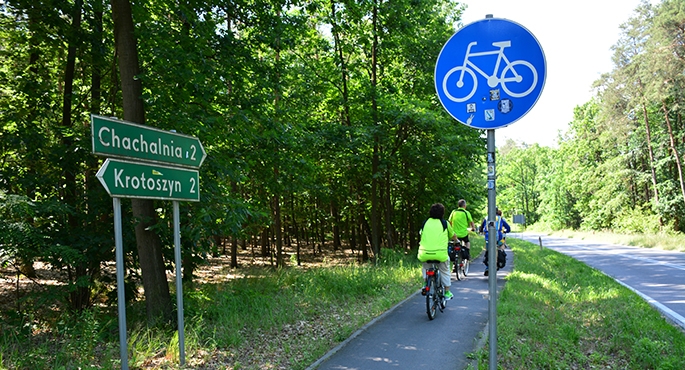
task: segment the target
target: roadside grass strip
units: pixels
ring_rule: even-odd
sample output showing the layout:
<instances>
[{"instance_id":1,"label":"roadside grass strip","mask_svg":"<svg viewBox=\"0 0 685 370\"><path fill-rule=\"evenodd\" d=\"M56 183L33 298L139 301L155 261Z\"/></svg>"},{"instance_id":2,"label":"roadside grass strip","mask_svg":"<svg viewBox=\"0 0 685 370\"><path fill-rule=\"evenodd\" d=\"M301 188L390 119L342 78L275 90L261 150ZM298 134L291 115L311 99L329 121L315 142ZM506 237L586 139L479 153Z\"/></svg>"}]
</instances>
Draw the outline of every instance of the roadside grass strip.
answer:
<instances>
[{"instance_id":1,"label":"roadside grass strip","mask_svg":"<svg viewBox=\"0 0 685 370\"><path fill-rule=\"evenodd\" d=\"M543 229L536 229L534 226L527 229L529 231L535 231L547 234L553 236L565 237L583 240L589 240L612 244L617 244L636 247L685 252L685 235L680 234L663 232L657 233L644 233L622 234L609 232L570 230L559 230L555 231Z\"/></svg>"},{"instance_id":2,"label":"roadside grass strip","mask_svg":"<svg viewBox=\"0 0 685 370\"><path fill-rule=\"evenodd\" d=\"M685 369L685 333L669 323L659 312L636 294L599 271L563 254L524 241L511 239L507 241L515 256L513 272L507 277L507 282L498 302L497 337L498 365L503 369ZM478 350L479 369L488 369L488 346Z\"/></svg>"},{"instance_id":3,"label":"roadside grass strip","mask_svg":"<svg viewBox=\"0 0 685 370\"><path fill-rule=\"evenodd\" d=\"M383 250L382 258L376 265L351 263L347 265L309 268L288 267L277 269L267 267L238 269L225 268L215 273L234 277L215 283L196 283L184 290L186 369L304 369L364 325L415 292L421 285L421 269L414 253L406 255L403 251ZM0 322L0 369L120 369L116 314L95 309L73 317L66 316L55 323L36 316L6 315ZM128 324L129 366L133 369L179 369L178 334L167 327L146 327L144 302L137 302L129 308Z\"/></svg>"}]
</instances>

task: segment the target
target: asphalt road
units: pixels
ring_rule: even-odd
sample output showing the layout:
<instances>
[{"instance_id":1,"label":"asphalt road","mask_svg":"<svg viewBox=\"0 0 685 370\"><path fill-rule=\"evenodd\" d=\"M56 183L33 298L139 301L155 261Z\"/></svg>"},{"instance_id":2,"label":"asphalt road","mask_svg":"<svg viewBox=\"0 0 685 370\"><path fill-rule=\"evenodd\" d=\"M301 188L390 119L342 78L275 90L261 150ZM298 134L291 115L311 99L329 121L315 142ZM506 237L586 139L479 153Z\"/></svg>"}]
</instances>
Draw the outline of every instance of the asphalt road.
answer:
<instances>
[{"instance_id":1,"label":"asphalt road","mask_svg":"<svg viewBox=\"0 0 685 370\"><path fill-rule=\"evenodd\" d=\"M525 233L521 234L512 233L507 236L528 241L537 244L541 241L544 247L566 254L599 270L635 292L661 312L671 322L685 329L685 253L602 243L584 240Z\"/></svg>"},{"instance_id":2,"label":"asphalt road","mask_svg":"<svg viewBox=\"0 0 685 370\"><path fill-rule=\"evenodd\" d=\"M420 285L415 294L364 327L312 365L309 369L364 370L391 369L464 369L472 360L468 358L468 354L476 350L483 335L487 338L488 306L489 287L488 278L483 275L484 269L481 255L472 263L469 275L465 280L457 281L452 273L452 292L456 297L448 302L444 312L437 312L434 320L430 321L426 313L426 298L420 294ZM507 249L508 257L507 266L497 273L498 291L504 286L504 277L511 270L513 263L513 252Z\"/></svg>"}]
</instances>

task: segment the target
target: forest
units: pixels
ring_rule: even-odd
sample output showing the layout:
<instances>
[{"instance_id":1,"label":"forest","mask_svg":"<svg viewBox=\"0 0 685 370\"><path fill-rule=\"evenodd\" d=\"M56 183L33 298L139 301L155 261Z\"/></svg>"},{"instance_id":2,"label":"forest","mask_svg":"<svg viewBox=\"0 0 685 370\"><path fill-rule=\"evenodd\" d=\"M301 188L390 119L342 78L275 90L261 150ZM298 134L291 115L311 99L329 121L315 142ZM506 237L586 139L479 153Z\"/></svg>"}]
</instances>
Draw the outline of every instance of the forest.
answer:
<instances>
[{"instance_id":1,"label":"forest","mask_svg":"<svg viewBox=\"0 0 685 370\"><path fill-rule=\"evenodd\" d=\"M102 271L114 261L112 200L95 176L105 158L92 154L91 114L112 117L197 137L208 154L200 170L200 201L180 203L184 282L192 282L196 268L210 256L229 255L231 267L238 267L237 250L250 248L276 266L300 262L302 248L313 251L349 249L357 252L361 261L377 261L382 249L410 249L417 246L417 232L432 203L441 202L452 208L463 197L478 211L485 203L482 161L486 145L481 132L454 122L437 102L432 75L436 56L457 27L463 6L453 1L362 1L358 2L279 0L150 2L85 0L8 1L0 3L0 252L2 266L34 278L36 263L60 275L64 283L50 288L61 308L78 312L97 304L112 305L112 278ZM142 284L150 323L174 317L166 273L172 270L173 253L171 201L126 198L122 203L127 296L134 300L136 287ZM29 298L27 310L38 301Z\"/></svg>"},{"instance_id":2,"label":"forest","mask_svg":"<svg viewBox=\"0 0 685 370\"><path fill-rule=\"evenodd\" d=\"M685 85L685 4L681 1L664 1L657 5L644 1L621 26L621 37L613 46L613 69L600 77L592 87L596 93L593 99L575 108L574 117L567 130L559 135L556 149L538 145L510 142L500 148L498 187L502 208L526 215L527 222L543 229L580 229L590 231L606 230L621 233L658 233L683 234L685 209L685 184L683 170L685 155L684 89Z\"/></svg>"}]
</instances>

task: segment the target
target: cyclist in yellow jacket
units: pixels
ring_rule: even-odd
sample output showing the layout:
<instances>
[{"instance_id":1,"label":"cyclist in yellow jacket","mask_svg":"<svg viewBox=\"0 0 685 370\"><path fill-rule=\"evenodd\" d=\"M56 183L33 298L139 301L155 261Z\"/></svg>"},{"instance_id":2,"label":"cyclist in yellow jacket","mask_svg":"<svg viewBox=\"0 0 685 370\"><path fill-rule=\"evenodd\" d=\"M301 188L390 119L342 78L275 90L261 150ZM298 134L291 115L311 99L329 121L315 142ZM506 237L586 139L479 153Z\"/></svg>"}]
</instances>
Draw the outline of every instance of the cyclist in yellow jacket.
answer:
<instances>
[{"instance_id":1,"label":"cyclist in yellow jacket","mask_svg":"<svg viewBox=\"0 0 685 370\"><path fill-rule=\"evenodd\" d=\"M476 230L471 214L466 208L466 202L463 198L458 201L458 209L452 211L448 219L449 222L452 226L458 239L464 241L466 249L462 250L462 258L470 260L470 244L468 227L470 226L472 231Z\"/></svg>"},{"instance_id":2,"label":"cyclist in yellow jacket","mask_svg":"<svg viewBox=\"0 0 685 370\"><path fill-rule=\"evenodd\" d=\"M419 261L423 262L422 274L425 280L427 270L431 265L425 262L431 260L436 260L440 261L439 268L442 279L442 283L445 289L445 299L452 299L453 295L450 291L451 282L450 271L450 263L448 253L448 242L456 236L452 227L444 218L445 208L442 204L436 203L431 206L430 211L430 216L426 221L421 229L418 256Z\"/></svg>"}]
</instances>

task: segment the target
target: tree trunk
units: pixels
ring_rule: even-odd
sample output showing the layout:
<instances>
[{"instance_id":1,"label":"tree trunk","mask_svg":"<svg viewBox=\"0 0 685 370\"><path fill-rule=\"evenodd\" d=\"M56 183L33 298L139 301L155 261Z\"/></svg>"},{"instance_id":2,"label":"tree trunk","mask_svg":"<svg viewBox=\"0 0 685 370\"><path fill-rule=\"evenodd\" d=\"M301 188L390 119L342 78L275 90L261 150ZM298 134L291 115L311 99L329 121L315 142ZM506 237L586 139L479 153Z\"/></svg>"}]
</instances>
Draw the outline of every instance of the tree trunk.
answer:
<instances>
[{"instance_id":1,"label":"tree trunk","mask_svg":"<svg viewBox=\"0 0 685 370\"><path fill-rule=\"evenodd\" d=\"M336 251L341 249L340 222L341 222L340 211L336 200L331 201L331 215L333 222L333 250Z\"/></svg>"},{"instance_id":2,"label":"tree trunk","mask_svg":"<svg viewBox=\"0 0 685 370\"><path fill-rule=\"evenodd\" d=\"M296 253L297 265L300 266L301 264L301 258L300 254L301 250L301 240L299 228L295 214L295 198L294 193L290 200L291 223L292 225L294 238L296 239Z\"/></svg>"},{"instance_id":3,"label":"tree trunk","mask_svg":"<svg viewBox=\"0 0 685 370\"><path fill-rule=\"evenodd\" d=\"M92 23L93 33L91 47L91 63L92 67L91 84L91 113L99 114L101 109L101 87L103 60L102 50L103 46L102 35L102 30L103 6L101 0L93 1L94 13Z\"/></svg>"},{"instance_id":4,"label":"tree trunk","mask_svg":"<svg viewBox=\"0 0 685 370\"><path fill-rule=\"evenodd\" d=\"M283 240L282 229L280 188L276 188L272 200L274 220L276 251L276 266L280 267L284 267L283 254ZM275 48L275 74L276 78L274 90L274 102L275 122L278 122L280 97L281 93L280 88L280 74L279 70L280 56L280 35L278 35L276 39ZM274 184L278 184L280 174L278 156L278 147L276 147L274 155ZM281 13L281 9L277 9L277 15L280 22Z\"/></svg>"},{"instance_id":5,"label":"tree trunk","mask_svg":"<svg viewBox=\"0 0 685 370\"><path fill-rule=\"evenodd\" d=\"M26 86L27 90L37 89L38 69L39 55L39 43L38 38L32 30L34 24L39 23L40 15L38 11L29 11L28 14L29 31L31 31L31 37L29 41L29 59L28 63L30 74L29 81ZM38 115L37 107L39 104L33 93L28 95L27 103L28 111L25 118L27 125L33 125ZM34 258L25 258L21 257L19 263L21 273L30 278L36 278L37 274L33 264ZM26 189L26 196L30 199L35 199L35 191L33 186ZM26 168L36 168L33 164L35 160L31 158L27 158ZM10 193L16 193L12 188L12 184L10 182ZM31 217L28 224L33 224L34 221Z\"/></svg>"},{"instance_id":6,"label":"tree trunk","mask_svg":"<svg viewBox=\"0 0 685 370\"><path fill-rule=\"evenodd\" d=\"M336 5L335 0L331 0L331 22L332 30L331 30L334 40L334 46L337 51L338 55L341 72L342 98L342 107L343 109L341 117L341 121L343 125L350 126L351 124L350 120L349 103L348 77L347 66L345 59L339 30L340 28L336 21Z\"/></svg>"},{"instance_id":7,"label":"tree trunk","mask_svg":"<svg viewBox=\"0 0 685 370\"><path fill-rule=\"evenodd\" d=\"M154 325L160 322L169 322L172 318L172 304L164 265L161 240L155 232L149 229L157 223L157 217L152 200L140 199L132 199L133 216L138 220L135 230L136 240L142 275L148 323ZM145 124L145 115L142 97L142 83L137 77L140 73L138 60L137 45L134 30L130 0L112 0L112 8L116 49L119 61L119 67L123 100L124 119L139 124Z\"/></svg>"},{"instance_id":8,"label":"tree trunk","mask_svg":"<svg viewBox=\"0 0 685 370\"><path fill-rule=\"evenodd\" d=\"M653 191L655 203L658 203L659 198L658 193L656 173L655 169L654 160L654 155L652 145L651 136L651 132L647 110L646 106L647 105L643 104L643 115L645 124L646 134L650 164L651 177L652 181Z\"/></svg>"},{"instance_id":9,"label":"tree trunk","mask_svg":"<svg viewBox=\"0 0 685 370\"><path fill-rule=\"evenodd\" d=\"M269 252L269 228L265 228L262 232L261 239L261 256L264 258L268 256Z\"/></svg>"},{"instance_id":10,"label":"tree trunk","mask_svg":"<svg viewBox=\"0 0 685 370\"><path fill-rule=\"evenodd\" d=\"M394 239L394 235L395 231L392 223L393 213L393 209L391 199L391 184L390 175L389 171L386 171L385 178L385 183L383 195L385 206L385 219L386 237L387 243L386 248L393 249L395 243Z\"/></svg>"},{"instance_id":11,"label":"tree trunk","mask_svg":"<svg viewBox=\"0 0 685 370\"><path fill-rule=\"evenodd\" d=\"M82 0L76 0L74 6L72 27L68 46L65 72L62 117L62 127L68 130L73 128L72 117L73 83L75 71L77 44L79 39L78 34L81 26L82 12ZM74 152L73 136L69 135L61 137L61 142L64 149L65 156L62 161L63 175L63 202L76 208L76 193L77 187L76 176L77 166L76 159L70 154ZM72 309L80 311L90 306L90 286L83 286L77 283L75 289L70 292L70 304ZM86 260L75 265L73 280L75 282L80 281L89 275L89 271ZM69 235L73 236L77 227L77 219L75 214L68 214L68 221Z\"/></svg>"},{"instance_id":12,"label":"tree trunk","mask_svg":"<svg viewBox=\"0 0 685 370\"><path fill-rule=\"evenodd\" d=\"M673 134L672 125L671 125L665 101L662 101L662 106L664 113L668 131L670 141L670 145L675 157L677 169L679 176L679 182L682 196L685 203L685 183L683 177L682 167L680 158L678 150L677 151L676 141Z\"/></svg>"},{"instance_id":13,"label":"tree trunk","mask_svg":"<svg viewBox=\"0 0 685 370\"><path fill-rule=\"evenodd\" d=\"M350 249L353 252L357 250L356 224L354 220L354 215L349 215L351 216L347 219L346 223L348 227L348 238Z\"/></svg>"},{"instance_id":14,"label":"tree trunk","mask_svg":"<svg viewBox=\"0 0 685 370\"><path fill-rule=\"evenodd\" d=\"M283 250L283 244L282 225L281 216L280 197L277 193L273 197L273 204L275 237L276 249L276 266L280 267L284 266L283 255L282 248Z\"/></svg>"},{"instance_id":15,"label":"tree trunk","mask_svg":"<svg viewBox=\"0 0 685 370\"><path fill-rule=\"evenodd\" d=\"M364 217L360 211L358 215L357 225L357 229L358 243L359 249L362 253L362 261L366 262L369 258L368 250L368 246L365 239L365 234L363 226L364 222Z\"/></svg>"},{"instance_id":16,"label":"tree trunk","mask_svg":"<svg viewBox=\"0 0 685 370\"><path fill-rule=\"evenodd\" d=\"M238 244L237 238L234 236L230 238L232 239L231 247L231 267L233 268L237 268L238 266L237 258Z\"/></svg>"},{"instance_id":17,"label":"tree trunk","mask_svg":"<svg viewBox=\"0 0 685 370\"><path fill-rule=\"evenodd\" d=\"M97 0L93 2L93 14L92 25L93 33L91 41L91 93L90 112L93 114L101 114L101 86L103 63L103 42L102 27L103 7L102 0ZM85 182L85 189L87 194L92 189L99 186L99 182L95 177L98 167L98 159L94 156L88 156L86 159ZM93 204L93 198L88 196L88 201L87 208L88 212L101 212ZM87 121L83 124L88 126L91 124Z\"/></svg>"},{"instance_id":18,"label":"tree trunk","mask_svg":"<svg viewBox=\"0 0 685 370\"><path fill-rule=\"evenodd\" d=\"M371 84L372 92L371 97L374 132L374 142L371 174L372 178L371 199L372 203L371 212L371 244L374 255L377 258L380 254L380 233L379 190L380 139L378 123L377 86L377 73L378 27L378 5L377 0L374 0L372 15L373 31L373 37L371 55Z\"/></svg>"}]
</instances>

